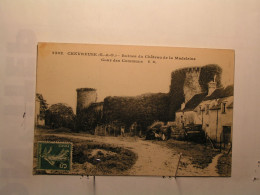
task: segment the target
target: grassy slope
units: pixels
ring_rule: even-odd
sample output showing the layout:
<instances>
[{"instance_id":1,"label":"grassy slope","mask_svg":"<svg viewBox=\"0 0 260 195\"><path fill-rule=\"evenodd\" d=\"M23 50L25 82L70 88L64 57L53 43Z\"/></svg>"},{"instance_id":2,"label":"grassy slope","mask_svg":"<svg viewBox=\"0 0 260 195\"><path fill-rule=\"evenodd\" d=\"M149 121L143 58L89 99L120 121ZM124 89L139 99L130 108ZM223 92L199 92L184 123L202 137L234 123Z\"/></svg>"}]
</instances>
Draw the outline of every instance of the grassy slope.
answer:
<instances>
[{"instance_id":1,"label":"grassy slope","mask_svg":"<svg viewBox=\"0 0 260 195\"><path fill-rule=\"evenodd\" d=\"M172 148L179 153L182 153L182 155L187 157L190 158L191 161L194 166L194 167L201 168L205 168L211 163L213 158L219 153L211 148L212 147L207 146L207 147L204 145L191 142L178 141L174 140L168 140L167 142L167 146L170 148Z\"/></svg>"},{"instance_id":2,"label":"grassy slope","mask_svg":"<svg viewBox=\"0 0 260 195\"><path fill-rule=\"evenodd\" d=\"M68 138L62 138L54 136L45 135L35 136L34 157L35 159L37 154L36 149L37 146L36 141L50 141L69 142L73 142L73 166L71 174L94 175L121 175L125 171L131 168L135 163L137 159L137 155L130 150L119 147L114 146L107 144L100 143L89 140L85 140ZM50 174L63 174L56 171L54 171ZM39 174L44 174L44 171L35 171Z\"/></svg>"},{"instance_id":3,"label":"grassy slope","mask_svg":"<svg viewBox=\"0 0 260 195\"><path fill-rule=\"evenodd\" d=\"M227 154L223 154L218 160L218 164L217 166L218 172L220 175L221 176L231 176L231 162L232 164L231 160L232 161L231 157L231 153Z\"/></svg>"}]
</instances>

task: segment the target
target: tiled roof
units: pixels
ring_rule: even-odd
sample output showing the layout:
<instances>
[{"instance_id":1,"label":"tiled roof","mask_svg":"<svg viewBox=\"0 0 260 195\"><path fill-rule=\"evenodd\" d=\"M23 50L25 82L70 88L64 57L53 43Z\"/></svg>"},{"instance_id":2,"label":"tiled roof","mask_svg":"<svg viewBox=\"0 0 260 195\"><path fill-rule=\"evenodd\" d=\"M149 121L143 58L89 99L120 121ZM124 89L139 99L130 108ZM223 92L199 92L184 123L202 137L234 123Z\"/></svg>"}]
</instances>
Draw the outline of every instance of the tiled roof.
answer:
<instances>
[{"instance_id":1,"label":"tiled roof","mask_svg":"<svg viewBox=\"0 0 260 195\"><path fill-rule=\"evenodd\" d=\"M203 101L207 94L208 93L202 93L194 95L194 96L187 102L183 111L186 111L193 110Z\"/></svg>"},{"instance_id":2,"label":"tiled roof","mask_svg":"<svg viewBox=\"0 0 260 195\"><path fill-rule=\"evenodd\" d=\"M227 97L233 96L233 92L234 88L233 85L230 85L225 88L219 88L214 91L210 96L207 96L207 93L202 93L194 95L186 104L184 109L183 110L179 109L177 112L188 111L193 110L203 101L218 99L222 99L222 100L218 102L218 104L211 107L211 109L220 109L220 103ZM229 108L233 108L233 102L226 107Z\"/></svg>"},{"instance_id":3,"label":"tiled roof","mask_svg":"<svg viewBox=\"0 0 260 195\"><path fill-rule=\"evenodd\" d=\"M204 101L209 100L217 99L226 97L233 96L233 93L234 89L233 85L230 85L225 88L219 88L215 90L212 94L204 99Z\"/></svg>"},{"instance_id":4,"label":"tiled roof","mask_svg":"<svg viewBox=\"0 0 260 195\"><path fill-rule=\"evenodd\" d=\"M226 102L227 98L220 98L217 103L217 104L211 107L210 110L216 110L221 109L221 104L224 102ZM229 102L227 106L227 108L233 108L233 100L229 101Z\"/></svg>"}]
</instances>

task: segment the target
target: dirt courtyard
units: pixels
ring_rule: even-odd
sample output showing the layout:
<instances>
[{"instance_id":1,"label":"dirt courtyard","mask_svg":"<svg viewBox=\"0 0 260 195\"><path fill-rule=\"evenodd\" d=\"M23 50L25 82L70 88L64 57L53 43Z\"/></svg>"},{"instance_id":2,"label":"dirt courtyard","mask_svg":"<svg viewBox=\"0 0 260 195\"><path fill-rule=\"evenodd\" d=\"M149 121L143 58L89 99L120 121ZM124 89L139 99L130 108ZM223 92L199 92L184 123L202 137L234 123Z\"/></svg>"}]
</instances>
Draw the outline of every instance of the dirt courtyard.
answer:
<instances>
[{"instance_id":1,"label":"dirt courtyard","mask_svg":"<svg viewBox=\"0 0 260 195\"><path fill-rule=\"evenodd\" d=\"M89 141L95 141L100 143L109 144L113 146L125 148L132 151L137 155L137 159L135 164L131 168L127 170L122 173L123 175L156 176L175 176L176 171L180 155L177 151L172 148L168 148L166 144L162 144L158 141L149 141L142 138L136 137L124 137L98 136L81 133L80 134L70 133L55 133L46 132L44 135L49 135L61 138L68 138L84 140ZM183 155L181 157L178 170L177 172L177 176L219 176L216 168L218 159L221 154L218 154L213 158L211 163L205 168L199 168L193 165L190 157ZM42 132L40 134L44 133Z\"/></svg>"}]
</instances>

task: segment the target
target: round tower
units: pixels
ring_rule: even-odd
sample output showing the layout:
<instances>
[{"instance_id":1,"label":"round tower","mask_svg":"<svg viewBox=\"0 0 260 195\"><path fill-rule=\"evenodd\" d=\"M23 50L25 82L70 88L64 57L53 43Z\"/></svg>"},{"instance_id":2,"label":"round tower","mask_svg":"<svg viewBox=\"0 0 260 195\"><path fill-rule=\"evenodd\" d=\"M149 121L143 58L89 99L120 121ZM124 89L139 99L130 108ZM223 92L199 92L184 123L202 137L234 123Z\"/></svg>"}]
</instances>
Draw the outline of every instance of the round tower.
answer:
<instances>
[{"instance_id":1,"label":"round tower","mask_svg":"<svg viewBox=\"0 0 260 195\"><path fill-rule=\"evenodd\" d=\"M93 88L80 88L76 90L77 92L77 114L82 110L88 108L91 104L96 102L97 100L97 90Z\"/></svg>"},{"instance_id":2,"label":"round tower","mask_svg":"<svg viewBox=\"0 0 260 195\"><path fill-rule=\"evenodd\" d=\"M200 73L201 69L198 67L191 67L193 68L188 68L186 72L186 76L185 79L183 89L185 99L185 103L187 103L193 96L202 92L201 87L199 81Z\"/></svg>"}]
</instances>

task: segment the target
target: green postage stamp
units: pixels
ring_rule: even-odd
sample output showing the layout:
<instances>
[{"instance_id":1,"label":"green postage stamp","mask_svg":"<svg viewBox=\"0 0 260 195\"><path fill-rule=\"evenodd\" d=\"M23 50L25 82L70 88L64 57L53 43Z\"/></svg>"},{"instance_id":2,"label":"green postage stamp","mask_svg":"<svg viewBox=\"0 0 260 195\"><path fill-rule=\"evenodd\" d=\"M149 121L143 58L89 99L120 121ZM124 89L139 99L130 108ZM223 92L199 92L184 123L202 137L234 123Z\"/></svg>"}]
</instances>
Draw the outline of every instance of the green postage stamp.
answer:
<instances>
[{"instance_id":1,"label":"green postage stamp","mask_svg":"<svg viewBox=\"0 0 260 195\"><path fill-rule=\"evenodd\" d=\"M71 169L72 159L72 143L66 142L38 142L38 164L37 168L43 170L69 170Z\"/></svg>"}]
</instances>

